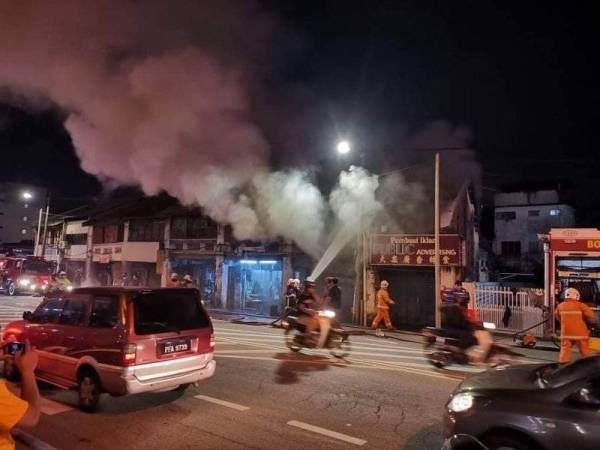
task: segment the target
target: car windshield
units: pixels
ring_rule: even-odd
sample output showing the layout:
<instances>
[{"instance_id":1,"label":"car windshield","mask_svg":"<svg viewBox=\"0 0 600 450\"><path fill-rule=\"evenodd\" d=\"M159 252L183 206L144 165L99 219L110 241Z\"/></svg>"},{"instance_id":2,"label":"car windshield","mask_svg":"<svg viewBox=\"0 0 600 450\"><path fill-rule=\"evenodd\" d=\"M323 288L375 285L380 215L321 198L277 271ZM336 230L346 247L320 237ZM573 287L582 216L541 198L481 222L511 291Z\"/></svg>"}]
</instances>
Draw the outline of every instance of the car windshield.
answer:
<instances>
[{"instance_id":1,"label":"car windshield","mask_svg":"<svg viewBox=\"0 0 600 450\"><path fill-rule=\"evenodd\" d=\"M595 374L600 374L600 356L594 356L592 357L584 358L563 366L556 364L551 364L538 369L538 377L544 381L544 383L554 387L564 385L578 379L585 378Z\"/></svg>"},{"instance_id":2,"label":"car windshield","mask_svg":"<svg viewBox=\"0 0 600 450\"><path fill-rule=\"evenodd\" d=\"M25 260L22 265L22 272L25 274L44 275L48 275L52 273L53 266L51 262L45 261L29 261Z\"/></svg>"},{"instance_id":3,"label":"car windshield","mask_svg":"<svg viewBox=\"0 0 600 450\"><path fill-rule=\"evenodd\" d=\"M176 331L181 331L209 327L209 320L201 305L199 296L193 292L177 291L155 291L134 296L135 333L139 335L144 335Z\"/></svg>"}]
</instances>

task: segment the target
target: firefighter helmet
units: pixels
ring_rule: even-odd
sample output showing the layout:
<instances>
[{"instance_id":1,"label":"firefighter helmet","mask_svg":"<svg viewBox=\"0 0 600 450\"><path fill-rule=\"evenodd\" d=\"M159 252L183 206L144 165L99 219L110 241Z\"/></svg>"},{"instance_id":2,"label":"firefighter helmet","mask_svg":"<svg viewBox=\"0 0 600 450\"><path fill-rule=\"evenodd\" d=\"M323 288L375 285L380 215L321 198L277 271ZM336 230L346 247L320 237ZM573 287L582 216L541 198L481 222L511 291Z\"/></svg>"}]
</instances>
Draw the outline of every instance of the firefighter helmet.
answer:
<instances>
[{"instance_id":1,"label":"firefighter helmet","mask_svg":"<svg viewBox=\"0 0 600 450\"><path fill-rule=\"evenodd\" d=\"M389 282L385 280L383 280L380 282L380 286L383 288L385 288L389 287Z\"/></svg>"},{"instance_id":2,"label":"firefighter helmet","mask_svg":"<svg viewBox=\"0 0 600 450\"><path fill-rule=\"evenodd\" d=\"M577 289L573 288L567 288L565 291L565 299L571 299L580 300L580 293Z\"/></svg>"}]
</instances>

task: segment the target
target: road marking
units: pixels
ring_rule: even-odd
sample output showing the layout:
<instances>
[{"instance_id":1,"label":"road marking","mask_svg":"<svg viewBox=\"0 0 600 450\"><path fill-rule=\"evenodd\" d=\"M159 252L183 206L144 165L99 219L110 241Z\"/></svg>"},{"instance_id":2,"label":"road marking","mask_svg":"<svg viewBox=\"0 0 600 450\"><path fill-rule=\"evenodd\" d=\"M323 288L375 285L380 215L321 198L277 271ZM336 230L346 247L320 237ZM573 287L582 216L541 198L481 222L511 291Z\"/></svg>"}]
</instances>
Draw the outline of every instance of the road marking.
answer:
<instances>
[{"instance_id":1,"label":"road marking","mask_svg":"<svg viewBox=\"0 0 600 450\"><path fill-rule=\"evenodd\" d=\"M286 424L292 426L299 428L329 437L335 439L343 441L354 445L363 446L368 441L330 430L294 420L290 421Z\"/></svg>"},{"instance_id":2,"label":"road marking","mask_svg":"<svg viewBox=\"0 0 600 450\"><path fill-rule=\"evenodd\" d=\"M203 395L195 395L194 398L202 400L209 402L240 411L245 411L250 409L249 407L234 403L207 396Z\"/></svg>"},{"instance_id":3,"label":"road marking","mask_svg":"<svg viewBox=\"0 0 600 450\"><path fill-rule=\"evenodd\" d=\"M61 403L48 399L44 397L40 397L40 408L41 412L47 415L54 415L63 413L74 409L66 404Z\"/></svg>"}]
</instances>

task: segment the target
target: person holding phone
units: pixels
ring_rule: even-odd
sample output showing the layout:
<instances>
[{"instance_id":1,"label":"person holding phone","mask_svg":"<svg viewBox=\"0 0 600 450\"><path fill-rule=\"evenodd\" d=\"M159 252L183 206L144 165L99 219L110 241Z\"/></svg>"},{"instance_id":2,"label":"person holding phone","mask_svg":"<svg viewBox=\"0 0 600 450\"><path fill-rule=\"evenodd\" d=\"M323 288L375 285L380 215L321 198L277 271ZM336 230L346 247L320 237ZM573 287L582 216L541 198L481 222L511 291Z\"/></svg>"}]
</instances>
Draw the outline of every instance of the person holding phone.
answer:
<instances>
[{"instance_id":1,"label":"person holding phone","mask_svg":"<svg viewBox=\"0 0 600 450\"><path fill-rule=\"evenodd\" d=\"M5 380L0 379L0 450L12 450L16 448L10 432L15 427L24 427L31 428L36 426L40 417L40 396L34 374L38 359L37 353L31 349L29 342L25 342L24 346L15 345L15 343L4 344L4 354L0 356L1 360L13 359L21 375L21 398L14 394ZM13 355L13 350L17 350Z\"/></svg>"}]
</instances>

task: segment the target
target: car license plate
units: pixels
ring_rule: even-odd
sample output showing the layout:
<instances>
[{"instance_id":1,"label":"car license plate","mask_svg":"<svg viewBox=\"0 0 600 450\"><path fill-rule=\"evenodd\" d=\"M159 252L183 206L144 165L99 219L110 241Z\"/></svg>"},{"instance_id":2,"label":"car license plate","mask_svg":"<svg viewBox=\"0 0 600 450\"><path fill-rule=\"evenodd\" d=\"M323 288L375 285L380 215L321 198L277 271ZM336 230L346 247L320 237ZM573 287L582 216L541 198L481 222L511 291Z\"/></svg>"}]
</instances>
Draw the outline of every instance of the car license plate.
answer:
<instances>
[{"instance_id":1,"label":"car license plate","mask_svg":"<svg viewBox=\"0 0 600 450\"><path fill-rule=\"evenodd\" d=\"M159 342L159 354L165 355L166 354L170 354L189 351L191 348L190 338L183 339L175 339Z\"/></svg>"}]
</instances>

